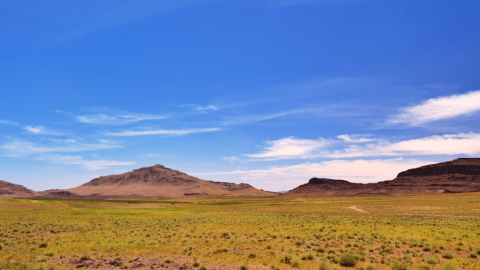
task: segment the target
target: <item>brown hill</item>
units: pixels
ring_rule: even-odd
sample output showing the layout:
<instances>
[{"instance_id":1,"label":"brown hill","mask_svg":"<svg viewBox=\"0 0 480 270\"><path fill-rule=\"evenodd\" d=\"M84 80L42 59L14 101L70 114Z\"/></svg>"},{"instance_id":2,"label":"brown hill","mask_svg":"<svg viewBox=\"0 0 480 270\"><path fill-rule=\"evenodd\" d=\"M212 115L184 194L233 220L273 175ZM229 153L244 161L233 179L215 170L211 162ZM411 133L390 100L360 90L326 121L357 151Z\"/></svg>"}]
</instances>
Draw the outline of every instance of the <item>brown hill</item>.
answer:
<instances>
[{"instance_id":1,"label":"brown hill","mask_svg":"<svg viewBox=\"0 0 480 270\"><path fill-rule=\"evenodd\" d=\"M69 197L85 196L96 197L171 197L195 195L222 196L273 196L277 194L256 189L248 184L237 184L222 182L216 182L204 180L194 177L178 171L167 168L161 165L154 165L156 166L142 168L118 175L103 176L92 180L78 187L66 190L71 193L58 194L58 190L47 193L48 196Z\"/></svg>"},{"instance_id":2,"label":"brown hill","mask_svg":"<svg viewBox=\"0 0 480 270\"><path fill-rule=\"evenodd\" d=\"M392 180L369 184L353 183L347 181L317 178L313 178L306 184L300 186L284 194L287 196L341 196L364 195L381 195L404 194L429 194L459 192L473 192L480 191L480 158L460 158L452 161L434 164L412 169L399 173L396 178Z\"/></svg>"},{"instance_id":3,"label":"brown hill","mask_svg":"<svg viewBox=\"0 0 480 270\"><path fill-rule=\"evenodd\" d=\"M23 186L0 180L0 198L25 198L34 197L38 195L38 193L24 187Z\"/></svg>"}]
</instances>

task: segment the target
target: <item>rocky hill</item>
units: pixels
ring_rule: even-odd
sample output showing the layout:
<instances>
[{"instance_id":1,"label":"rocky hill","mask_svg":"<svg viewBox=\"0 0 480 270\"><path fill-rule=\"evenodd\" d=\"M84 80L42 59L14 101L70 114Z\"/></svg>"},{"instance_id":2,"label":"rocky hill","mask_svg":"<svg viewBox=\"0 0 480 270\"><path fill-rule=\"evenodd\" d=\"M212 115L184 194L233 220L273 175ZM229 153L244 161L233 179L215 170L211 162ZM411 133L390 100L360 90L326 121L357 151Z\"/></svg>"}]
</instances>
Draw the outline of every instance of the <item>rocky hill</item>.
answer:
<instances>
[{"instance_id":1,"label":"rocky hill","mask_svg":"<svg viewBox=\"0 0 480 270\"><path fill-rule=\"evenodd\" d=\"M276 194L256 189L248 184L236 184L224 182L216 182L204 180L194 177L178 171L167 168L161 165L154 165L156 166L142 168L118 175L103 176L92 180L78 187L66 190L65 195L69 197L85 196L94 197L169 197L199 195L214 196L273 196ZM48 193L44 196L54 196L59 194L57 189L56 194Z\"/></svg>"},{"instance_id":2,"label":"rocky hill","mask_svg":"<svg viewBox=\"0 0 480 270\"><path fill-rule=\"evenodd\" d=\"M382 195L405 194L430 194L460 192L473 192L480 191L480 158L460 158L452 161L434 164L412 169L399 173L396 178L392 180L369 184L353 183L347 181L318 178L312 178L309 182L283 194L287 196L342 196L365 195Z\"/></svg>"},{"instance_id":3,"label":"rocky hill","mask_svg":"<svg viewBox=\"0 0 480 270\"><path fill-rule=\"evenodd\" d=\"M34 197L38 195L38 193L24 187L23 186L0 180L0 198L25 198Z\"/></svg>"}]
</instances>

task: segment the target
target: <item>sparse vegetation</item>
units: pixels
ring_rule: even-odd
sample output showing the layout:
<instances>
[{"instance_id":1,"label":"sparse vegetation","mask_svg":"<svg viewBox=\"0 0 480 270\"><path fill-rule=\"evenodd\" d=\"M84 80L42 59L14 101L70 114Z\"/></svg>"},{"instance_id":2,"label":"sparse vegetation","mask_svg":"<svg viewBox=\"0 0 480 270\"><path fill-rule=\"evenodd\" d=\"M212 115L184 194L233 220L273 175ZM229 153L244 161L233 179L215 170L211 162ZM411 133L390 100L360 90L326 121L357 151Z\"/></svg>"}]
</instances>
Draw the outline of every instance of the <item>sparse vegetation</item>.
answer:
<instances>
[{"instance_id":1,"label":"sparse vegetation","mask_svg":"<svg viewBox=\"0 0 480 270\"><path fill-rule=\"evenodd\" d=\"M102 270L107 264L118 269L142 268L136 266L156 264L171 268L187 265L196 269L219 268L225 264L232 268L253 269L263 265L273 269L317 269L324 270L349 268L358 270L391 269L403 270L410 269L474 269L480 267L480 239L478 233L480 222L478 215L480 193L413 196L371 197L267 198L192 197L182 200L80 200L0 199L0 269L66 269L89 263ZM368 214L345 209L353 205L366 210Z\"/></svg>"}]
</instances>

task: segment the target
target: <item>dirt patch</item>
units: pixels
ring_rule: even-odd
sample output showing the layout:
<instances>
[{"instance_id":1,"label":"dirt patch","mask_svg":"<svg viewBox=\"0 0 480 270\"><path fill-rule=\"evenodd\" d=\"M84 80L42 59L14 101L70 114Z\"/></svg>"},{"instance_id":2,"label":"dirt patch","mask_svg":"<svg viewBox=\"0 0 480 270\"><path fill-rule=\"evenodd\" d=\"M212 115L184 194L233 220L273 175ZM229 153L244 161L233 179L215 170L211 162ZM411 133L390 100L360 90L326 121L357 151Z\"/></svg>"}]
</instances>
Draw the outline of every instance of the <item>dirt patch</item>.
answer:
<instances>
[{"instance_id":1,"label":"dirt patch","mask_svg":"<svg viewBox=\"0 0 480 270\"><path fill-rule=\"evenodd\" d=\"M211 270L237 270L239 265L212 265L209 263L198 260L199 265L195 267L193 266L194 262L193 258L186 256L169 256L160 255L156 256L150 256L138 257L131 259L116 259L112 257L104 259L93 259L83 260L71 258L62 258L55 261L77 269L104 269L108 270L115 269L177 269L186 270L199 269L200 265L204 265ZM270 269L269 267L258 265L249 265L247 269L258 270L263 270ZM168 257L171 260L167 260Z\"/></svg>"},{"instance_id":2,"label":"dirt patch","mask_svg":"<svg viewBox=\"0 0 480 270\"><path fill-rule=\"evenodd\" d=\"M352 206L347 208L363 213L370 213L366 211L358 208L356 206Z\"/></svg>"}]
</instances>

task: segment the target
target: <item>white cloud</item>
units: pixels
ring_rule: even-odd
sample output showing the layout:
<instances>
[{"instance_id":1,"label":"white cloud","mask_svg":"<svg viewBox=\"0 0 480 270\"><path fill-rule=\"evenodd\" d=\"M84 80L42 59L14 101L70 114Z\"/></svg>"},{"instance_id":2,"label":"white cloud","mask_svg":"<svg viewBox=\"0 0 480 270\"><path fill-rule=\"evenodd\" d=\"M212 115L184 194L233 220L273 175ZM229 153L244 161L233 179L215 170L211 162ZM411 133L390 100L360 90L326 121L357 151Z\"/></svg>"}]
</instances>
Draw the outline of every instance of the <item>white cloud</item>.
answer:
<instances>
[{"instance_id":1,"label":"white cloud","mask_svg":"<svg viewBox=\"0 0 480 270\"><path fill-rule=\"evenodd\" d=\"M341 135L337 136L337 138L342 140L348 143L362 143L374 141L376 139L366 138L361 137L358 135L353 135L343 134L345 135Z\"/></svg>"},{"instance_id":2,"label":"white cloud","mask_svg":"<svg viewBox=\"0 0 480 270\"><path fill-rule=\"evenodd\" d=\"M449 119L460 116L474 113L480 111L480 90L476 90L465 94L440 97L427 100L419 105L403 108L402 108L400 113L392 116L387 121L388 124L406 124L416 126L430 122L445 119Z\"/></svg>"},{"instance_id":3,"label":"white cloud","mask_svg":"<svg viewBox=\"0 0 480 270\"><path fill-rule=\"evenodd\" d=\"M30 132L35 134L52 135L64 135L64 133L56 131L48 130L45 127L41 126L35 126L37 127L32 126L28 126L24 129Z\"/></svg>"},{"instance_id":4,"label":"white cloud","mask_svg":"<svg viewBox=\"0 0 480 270\"><path fill-rule=\"evenodd\" d=\"M254 160L265 161L285 159L330 158L349 158L390 156L395 157L414 156L437 155L468 155L472 156L480 153L480 134L474 133L461 133L457 134L447 134L393 142L378 139L364 138L355 135L351 136L346 134L337 136L340 140L328 140L320 138L319 140L301 139L290 137L274 141L269 141L265 150L255 154L244 154ZM341 150L333 150L329 148L335 145L343 147Z\"/></svg>"},{"instance_id":5,"label":"white cloud","mask_svg":"<svg viewBox=\"0 0 480 270\"><path fill-rule=\"evenodd\" d=\"M232 175L240 175L243 180L250 180L260 182L272 181L272 183L278 183L288 181L292 181L296 184L289 188L298 186L298 181L305 183L312 177L339 179L362 183L370 183L394 179L398 173L409 169L435 163L431 161L412 159L395 158L383 160L379 159L371 160L337 160L314 163L304 163L296 165L278 166L274 166L266 169L250 170L241 170L225 172L197 173L192 173L197 176ZM272 185L271 190L282 190L285 188Z\"/></svg>"},{"instance_id":6,"label":"white cloud","mask_svg":"<svg viewBox=\"0 0 480 270\"><path fill-rule=\"evenodd\" d=\"M88 170L97 170L106 168L112 166L127 166L136 164L136 162L130 162L110 160L85 160L80 156L75 156L53 155L42 155L36 159L39 160L48 161L55 164L70 165L79 165L83 166Z\"/></svg>"},{"instance_id":7,"label":"white cloud","mask_svg":"<svg viewBox=\"0 0 480 270\"><path fill-rule=\"evenodd\" d=\"M345 149L327 153L323 155L332 158L345 158L375 156L409 156L432 155L461 155L459 154L474 155L480 151L480 134L474 133L462 133L458 134L449 134L438 136L433 136L396 142L381 141L375 144L368 144L364 146L353 145Z\"/></svg>"},{"instance_id":8,"label":"white cloud","mask_svg":"<svg viewBox=\"0 0 480 270\"><path fill-rule=\"evenodd\" d=\"M0 124L5 124L14 126L18 126L18 125L17 123L6 120L0 120Z\"/></svg>"},{"instance_id":9,"label":"white cloud","mask_svg":"<svg viewBox=\"0 0 480 270\"><path fill-rule=\"evenodd\" d=\"M263 151L257 154L245 154L250 158L266 160L284 159L299 158L307 158L311 156L316 151L318 151L331 143L326 140L320 138L319 140L301 139L296 139L292 137L288 137L283 139L272 141L267 142L268 146L265 151Z\"/></svg>"},{"instance_id":10,"label":"white cloud","mask_svg":"<svg viewBox=\"0 0 480 270\"><path fill-rule=\"evenodd\" d=\"M235 156L231 156L229 157L222 157L221 160L231 162L238 161L239 159Z\"/></svg>"},{"instance_id":11,"label":"white cloud","mask_svg":"<svg viewBox=\"0 0 480 270\"><path fill-rule=\"evenodd\" d=\"M33 133L37 134L42 132L44 129L44 127L40 127L40 126L37 127L27 126L25 129L32 133Z\"/></svg>"},{"instance_id":12,"label":"white cloud","mask_svg":"<svg viewBox=\"0 0 480 270\"><path fill-rule=\"evenodd\" d=\"M286 116L296 114L308 113L308 112L312 113L313 112L320 112L324 109L320 108L300 108L302 109L298 109L287 111L275 113L262 115L246 115L238 117L235 117L231 118L223 123L223 125L227 126L238 125L245 125L268 120Z\"/></svg>"},{"instance_id":13,"label":"white cloud","mask_svg":"<svg viewBox=\"0 0 480 270\"><path fill-rule=\"evenodd\" d=\"M130 131L112 132L106 133L106 135L113 136L133 136L154 135L163 135L180 136L197 133L214 132L222 130L219 128L204 128L202 129L196 129L174 130L158 130L136 131Z\"/></svg>"},{"instance_id":14,"label":"white cloud","mask_svg":"<svg viewBox=\"0 0 480 270\"><path fill-rule=\"evenodd\" d=\"M214 111L219 109L215 106L213 105L209 105L205 107L197 106L196 108L195 106L195 110L199 111L214 110Z\"/></svg>"},{"instance_id":15,"label":"white cloud","mask_svg":"<svg viewBox=\"0 0 480 270\"><path fill-rule=\"evenodd\" d=\"M150 120L157 120L166 119L167 117L163 115L139 114L123 114L119 115L111 116L101 113L99 114L89 115L77 116L77 119L79 122L91 124L117 125L124 125L141 121Z\"/></svg>"},{"instance_id":16,"label":"white cloud","mask_svg":"<svg viewBox=\"0 0 480 270\"><path fill-rule=\"evenodd\" d=\"M79 143L74 140L63 140L50 141L49 143L45 143L41 145L38 145L28 141L22 141L18 140L16 141L10 142L0 146L0 149L5 152L5 156L16 157L22 157L28 155L45 153L62 152L73 152L90 151L122 147L115 144L106 143L94 144Z\"/></svg>"}]
</instances>

